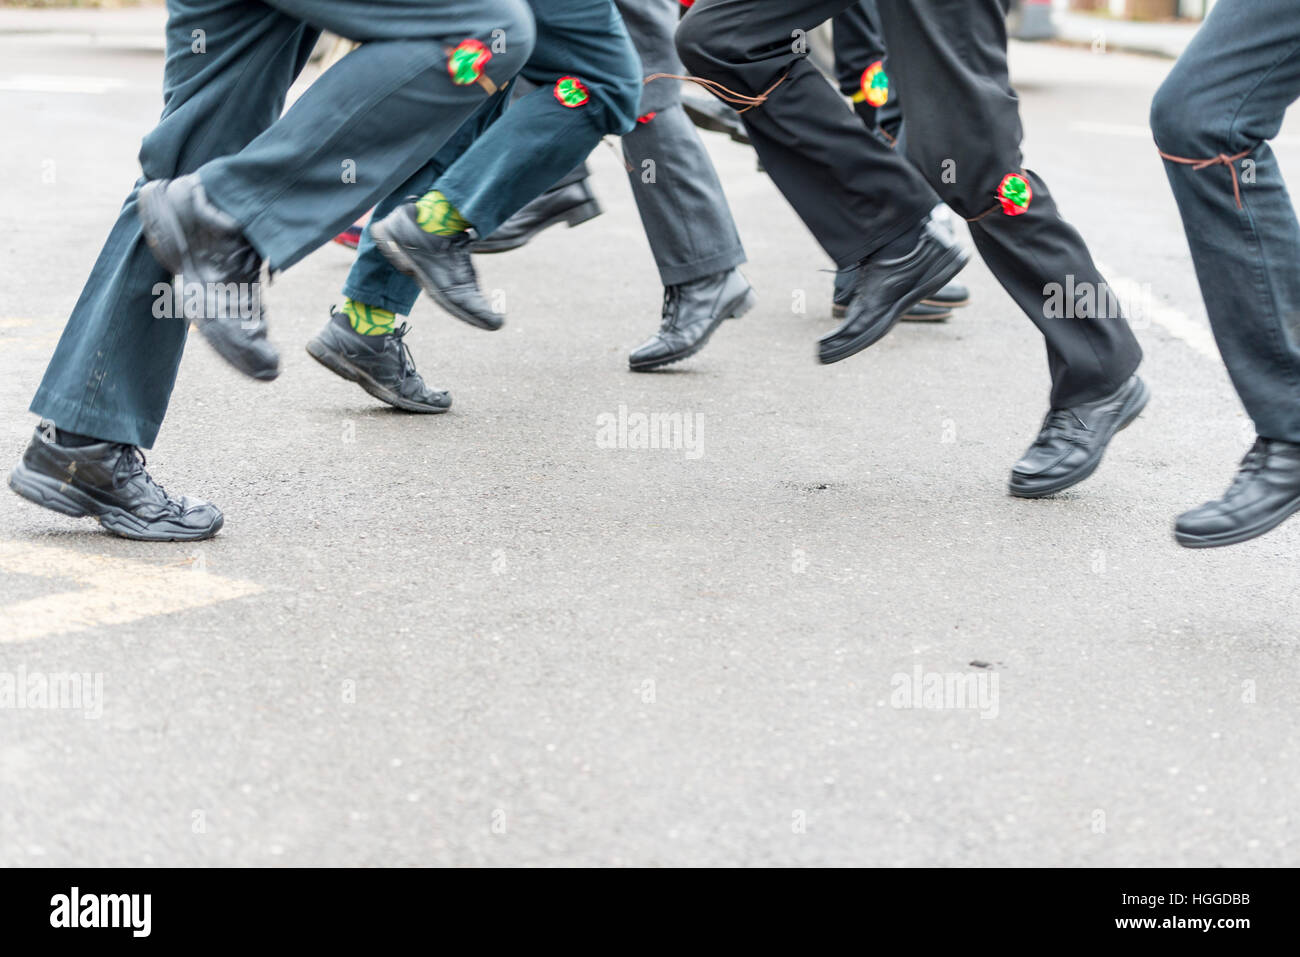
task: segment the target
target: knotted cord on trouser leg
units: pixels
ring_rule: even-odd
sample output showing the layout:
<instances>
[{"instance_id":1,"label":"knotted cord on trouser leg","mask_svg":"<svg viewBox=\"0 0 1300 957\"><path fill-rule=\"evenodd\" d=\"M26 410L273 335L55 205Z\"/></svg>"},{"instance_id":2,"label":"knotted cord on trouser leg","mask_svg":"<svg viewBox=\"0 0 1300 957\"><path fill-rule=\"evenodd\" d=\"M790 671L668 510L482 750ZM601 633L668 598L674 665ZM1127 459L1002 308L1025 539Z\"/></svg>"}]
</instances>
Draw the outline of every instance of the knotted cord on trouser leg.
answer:
<instances>
[{"instance_id":1,"label":"knotted cord on trouser leg","mask_svg":"<svg viewBox=\"0 0 1300 957\"><path fill-rule=\"evenodd\" d=\"M744 107L736 111L742 114L766 101L773 91L788 79L790 70L788 68L768 89L758 95L748 95L731 90L719 82L698 77L661 73L654 74L644 79L646 84L659 79L672 79L692 82L704 88L720 99L735 107Z\"/></svg>"},{"instance_id":2,"label":"knotted cord on trouser leg","mask_svg":"<svg viewBox=\"0 0 1300 957\"><path fill-rule=\"evenodd\" d=\"M1203 159L1197 159L1175 156L1157 148L1157 152L1164 159L1182 165L1190 166L1193 172L1198 172L1220 164L1228 167L1231 173L1236 204L1239 210L1244 209L1241 195L1239 179L1235 164L1246 157L1256 149L1252 147L1233 156L1221 153L1214 157Z\"/></svg>"}]
</instances>

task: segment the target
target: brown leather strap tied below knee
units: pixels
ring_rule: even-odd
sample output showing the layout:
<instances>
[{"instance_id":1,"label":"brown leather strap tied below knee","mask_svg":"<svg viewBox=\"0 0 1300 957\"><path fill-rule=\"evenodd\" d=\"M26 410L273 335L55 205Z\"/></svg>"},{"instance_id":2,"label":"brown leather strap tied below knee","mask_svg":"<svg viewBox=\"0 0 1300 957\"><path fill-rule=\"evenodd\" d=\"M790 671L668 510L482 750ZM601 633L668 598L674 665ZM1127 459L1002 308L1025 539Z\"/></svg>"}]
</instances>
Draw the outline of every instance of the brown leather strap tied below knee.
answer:
<instances>
[{"instance_id":1,"label":"brown leather strap tied below knee","mask_svg":"<svg viewBox=\"0 0 1300 957\"><path fill-rule=\"evenodd\" d=\"M1228 167L1231 173L1236 204L1239 210L1244 209L1241 193L1239 179L1235 164L1246 157L1254 151L1254 146L1235 155L1229 155L1221 153L1214 157L1203 159L1196 159L1176 156L1157 149L1158 153L1163 159L1182 165L1190 166L1195 173L1214 166L1223 165Z\"/></svg>"},{"instance_id":2,"label":"brown leather strap tied below knee","mask_svg":"<svg viewBox=\"0 0 1300 957\"><path fill-rule=\"evenodd\" d=\"M775 90L788 79L789 72L788 68L768 89L757 95L749 95L737 92L715 81L697 77L662 73L653 74L645 79L646 84L659 79L670 79L692 82L704 88L718 98L738 108L737 112L742 114L755 107L762 105Z\"/></svg>"}]
</instances>

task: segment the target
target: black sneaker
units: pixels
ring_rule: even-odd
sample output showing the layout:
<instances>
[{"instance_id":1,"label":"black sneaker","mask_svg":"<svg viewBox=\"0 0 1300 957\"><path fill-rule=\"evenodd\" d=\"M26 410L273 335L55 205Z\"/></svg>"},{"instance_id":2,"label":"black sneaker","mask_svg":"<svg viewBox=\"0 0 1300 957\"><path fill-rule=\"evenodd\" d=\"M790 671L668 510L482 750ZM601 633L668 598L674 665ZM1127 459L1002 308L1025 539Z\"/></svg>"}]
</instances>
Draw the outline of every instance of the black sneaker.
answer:
<instances>
[{"instance_id":1,"label":"black sneaker","mask_svg":"<svg viewBox=\"0 0 1300 957\"><path fill-rule=\"evenodd\" d=\"M504 317L492 309L481 292L471 257L473 237L469 232L447 237L428 233L419 227L415 203L406 203L378 222L370 225L371 234L381 252L397 270L416 279L425 293L454 316L471 325L488 330L497 330L503 325Z\"/></svg>"},{"instance_id":2,"label":"black sneaker","mask_svg":"<svg viewBox=\"0 0 1300 957\"><path fill-rule=\"evenodd\" d=\"M571 228L591 220L600 215L602 210L587 180L582 180L550 189L519 210L489 236L472 242L472 252L479 254L499 253L523 247L545 228L564 222Z\"/></svg>"},{"instance_id":3,"label":"black sneaker","mask_svg":"<svg viewBox=\"0 0 1300 957\"><path fill-rule=\"evenodd\" d=\"M240 224L210 203L197 173L176 179L151 181L140 189L137 208L145 239L158 262L170 271L180 285L179 296L185 307L184 318L193 321L202 335L223 358L242 373L266 382L279 376L279 355L267 338L267 321L261 279L262 259L243 234ZM201 296L191 296L193 290L201 291Z\"/></svg>"},{"instance_id":4,"label":"black sneaker","mask_svg":"<svg viewBox=\"0 0 1300 957\"><path fill-rule=\"evenodd\" d=\"M451 408L451 394L428 387L417 371L408 347L404 341L409 326L404 322L394 333L372 336L357 333L344 313L331 309L331 319L320 333L308 342L306 349L311 356L340 377L357 383L369 394L399 409L420 413L442 413Z\"/></svg>"},{"instance_id":5,"label":"black sneaker","mask_svg":"<svg viewBox=\"0 0 1300 957\"><path fill-rule=\"evenodd\" d=\"M55 444L38 428L22 459L9 478L9 485L16 493L34 503L72 517L96 517L104 528L121 537L144 541L194 541L211 538L223 527L222 511L209 503L184 497L179 502L166 494L145 469L145 455L135 446L108 442L73 448Z\"/></svg>"}]
</instances>

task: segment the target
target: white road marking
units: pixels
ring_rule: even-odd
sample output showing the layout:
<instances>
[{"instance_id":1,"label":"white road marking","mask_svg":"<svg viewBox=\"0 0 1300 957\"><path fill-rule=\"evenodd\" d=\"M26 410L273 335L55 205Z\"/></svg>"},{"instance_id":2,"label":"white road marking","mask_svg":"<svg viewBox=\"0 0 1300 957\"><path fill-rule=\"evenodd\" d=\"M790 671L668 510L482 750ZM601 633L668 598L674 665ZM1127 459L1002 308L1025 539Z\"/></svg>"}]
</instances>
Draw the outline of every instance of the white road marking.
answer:
<instances>
[{"instance_id":1,"label":"white road marking","mask_svg":"<svg viewBox=\"0 0 1300 957\"><path fill-rule=\"evenodd\" d=\"M0 91L12 92L60 93L100 95L126 86L125 82L114 78L87 76L31 74L20 74L8 77L0 77Z\"/></svg>"},{"instance_id":2,"label":"white road marking","mask_svg":"<svg viewBox=\"0 0 1300 957\"><path fill-rule=\"evenodd\" d=\"M1197 321L1185 313L1169 305L1155 301L1153 296L1145 295L1136 310L1128 301L1130 290L1145 290L1148 286L1115 271L1107 264L1097 260L1096 265L1111 287L1115 289L1130 316L1140 311L1142 318L1160 326L1168 334L1184 343L1198 353L1217 362L1221 361L1216 342L1207 323Z\"/></svg>"},{"instance_id":3,"label":"white road marking","mask_svg":"<svg viewBox=\"0 0 1300 957\"><path fill-rule=\"evenodd\" d=\"M10 573L76 581L82 588L0 606L0 643L16 643L171 614L261 593L266 589L259 584L222 577L181 565L158 565L135 560L88 554L60 547L17 542L0 542L0 570Z\"/></svg>"}]
</instances>

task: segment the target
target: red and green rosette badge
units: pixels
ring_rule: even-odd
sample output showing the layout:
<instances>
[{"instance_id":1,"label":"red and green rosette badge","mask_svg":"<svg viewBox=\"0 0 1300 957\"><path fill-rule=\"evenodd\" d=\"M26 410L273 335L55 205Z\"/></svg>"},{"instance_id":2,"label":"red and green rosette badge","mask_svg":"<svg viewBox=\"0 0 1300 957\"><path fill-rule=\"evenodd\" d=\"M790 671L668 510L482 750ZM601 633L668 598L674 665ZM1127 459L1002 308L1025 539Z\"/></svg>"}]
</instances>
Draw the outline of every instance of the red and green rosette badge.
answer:
<instances>
[{"instance_id":1,"label":"red and green rosette badge","mask_svg":"<svg viewBox=\"0 0 1300 957\"><path fill-rule=\"evenodd\" d=\"M571 76L565 76L557 80L554 89L554 94L557 100L564 106L568 108L579 108L589 102L590 96L589 90L578 78Z\"/></svg>"},{"instance_id":2,"label":"red and green rosette badge","mask_svg":"<svg viewBox=\"0 0 1300 957\"><path fill-rule=\"evenodd\" d=\"M1021 174L1008 174L1002 181L997 190L997 196L1005 215L1012 216L1018 216L1027 212L1032 201L1033 196L1031 187L1027 180Z\"/></svg>"},{"instance_id":3,"label":"red and green rosette badge","mask_svg":"<svg viewBox=\"0 0 1300 957\"><path fill-rule=\"evenodd\" d=\"M854 102L865 102L876 108L884 106L888 100L889 94L889 79L884 69L883 61L876 61L863 72L860 83L860 89L853 97Z\"/></svg>"},{"instance_id":4,"label":"red and green rosette badge","mask_svg":"<svg viewBox=\"0 0 1300 957\"><path fill-rule=\"evenodd\" d=\"M482 42L472 38L464 40L450 51L448 59L448 70L453 83L457 85L469 85L480 81L486 64L493 55Z\"/></svg>"}]
</instances>

